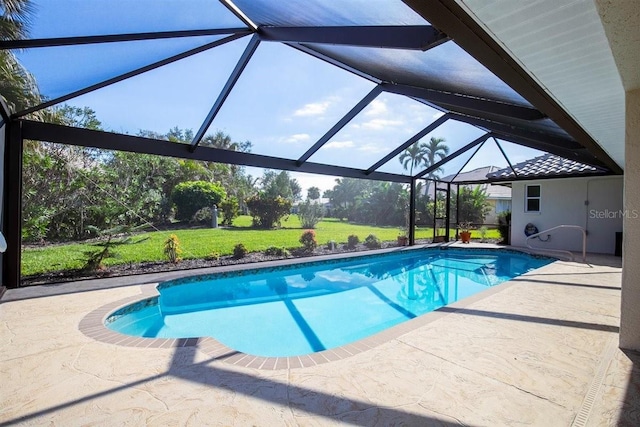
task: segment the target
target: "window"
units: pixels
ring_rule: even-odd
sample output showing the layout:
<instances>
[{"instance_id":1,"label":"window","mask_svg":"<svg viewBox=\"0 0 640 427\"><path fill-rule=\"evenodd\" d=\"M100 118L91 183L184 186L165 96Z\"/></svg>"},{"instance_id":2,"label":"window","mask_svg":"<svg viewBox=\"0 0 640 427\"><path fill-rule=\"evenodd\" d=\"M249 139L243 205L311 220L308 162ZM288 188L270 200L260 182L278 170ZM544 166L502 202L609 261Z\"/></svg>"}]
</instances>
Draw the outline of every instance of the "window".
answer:
<instances>
[{"instance_id":1,"label":"window","mask_svg":"<svg viewBox=\"0 0 640 427\"><path fill-rule=\"evenodd\" d=\"M507 211L511 211L511 200L497 200L496 203L496 207L495 209L496 213L501 213Z\"/></svg>"},{"instance_id":2,"label":"window","mask_svg":"<svg viewBox=\"0 0 640 427\"><path fill-rule=\"evenodd\" d=\"M541 190L540 185L526 185L525 202L525 212L540 212L541 200Z\"/></svg>"}]
</instances>

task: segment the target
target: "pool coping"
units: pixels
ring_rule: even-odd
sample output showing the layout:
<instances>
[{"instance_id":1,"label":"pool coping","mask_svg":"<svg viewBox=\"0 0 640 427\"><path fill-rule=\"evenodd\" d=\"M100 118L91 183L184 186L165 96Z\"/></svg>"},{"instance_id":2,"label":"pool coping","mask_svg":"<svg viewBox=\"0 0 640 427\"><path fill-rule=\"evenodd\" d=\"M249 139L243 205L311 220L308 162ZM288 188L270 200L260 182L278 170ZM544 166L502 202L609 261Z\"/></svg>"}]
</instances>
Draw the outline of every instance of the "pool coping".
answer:
<instances>
[{"instance_id":1,"label":"pool coping","mask_svg":"<svg viewBox=\"0 0 640 427\"><path fill-rule=\"evenodd\" d=\"M300 356L274 357L255 356L230 348L211 337L173 338L149 338L126 335L111 330L104 324L108 317L116 311L129 305L159 295L157 287L160 283L149 283L140 285L140 294L110 302L92 311L82 318L78 327L79 331L88 337L103 343L135 348L165 348L194 347L211 358L240 367L269 370L304 368L345 359L388 342L414 330L465 308L474 303L513 286L516 282L509 280L453 303L416 317L359 340L345 345ZM537 255L511 248L495 248L507 251ZM315 261L306 260L288 264L296 264ZM530 273L524 273L517 278L523 277ZM424 247L412 247L419 250ZM479 249L493 249L484 247ZM400 250L412 250L403 248Z\"/></svg>"}]
</instances>

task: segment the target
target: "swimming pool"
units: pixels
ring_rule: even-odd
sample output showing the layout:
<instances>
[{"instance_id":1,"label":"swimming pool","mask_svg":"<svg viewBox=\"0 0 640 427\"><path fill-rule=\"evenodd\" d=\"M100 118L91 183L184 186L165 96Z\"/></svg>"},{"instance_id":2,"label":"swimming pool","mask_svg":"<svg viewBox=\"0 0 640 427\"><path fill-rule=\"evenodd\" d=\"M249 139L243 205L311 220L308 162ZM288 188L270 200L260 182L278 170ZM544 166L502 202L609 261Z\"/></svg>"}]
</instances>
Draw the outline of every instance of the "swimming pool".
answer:
<instances>
[{"instance_id":1,"label":"swimming pool","mask_svg":"<svg viewBox=\"0 0 640 427\"><path fill-rule=\"evenodd\" d=\"M427 248L380 255L369 255L352 258L183 278L162 283L157 287L159 295L119 309L106 319L107 328L127 335L161 338L211 337L235 350L258 356L281 357L307 354L344 345L361 339L400 323L452 303L551 262L551 258L532 256L515 251L450 249Z\"/></svg>"}]
</instances>

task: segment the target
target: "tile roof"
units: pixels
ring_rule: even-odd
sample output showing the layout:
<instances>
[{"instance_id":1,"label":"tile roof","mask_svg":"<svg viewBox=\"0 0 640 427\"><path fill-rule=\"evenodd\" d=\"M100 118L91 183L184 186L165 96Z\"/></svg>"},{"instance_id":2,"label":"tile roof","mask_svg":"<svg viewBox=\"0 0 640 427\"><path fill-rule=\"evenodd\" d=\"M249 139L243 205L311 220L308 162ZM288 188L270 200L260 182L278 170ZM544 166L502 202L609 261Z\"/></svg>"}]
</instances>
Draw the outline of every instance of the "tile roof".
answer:
<instances>
[{"instance_id":1,"label":"tile roof","mask_svg":"<svg viewBox=\"0 0 640 427\"><path fill-rule=\"evenodd\" d=\"M457 173L457 176L454 174L442 178L443 181L458 182L467 182L486 181L486 176L487 174L497 170L499 168L496 166L485 166L470 171Z\"/></svg>"},{"instance_id":2,"label":"tile roof","mask_svg":"<svg viewBox=\"0 0 640 427\"><path fill-rule=\"evenodd\" d=\"M504 168L487 174L486 177L491 181L503 181L523 179L575 176L593 175L607 173L604 169L592 166L551 154L547 154L513 165L516 175L511 168Z\"/></svg>"},{"instance_id":3,"label":"tile roof","mask_svg":"<svg viewBox=\"0 0 640 427\"><path fill-rule=\"evenodd\" d=\"M457 176L454 174L449 175L442 178L442 183L450 182L455 185L459 183L471 188L472 188L479 184L485 192L488 199L511 199L511 188L504 185L493 185L487 182L487 174L493 171L497 171L499 168L495 165L481 167L467 172L460 172ZM428 182L424 188L424 192L428 193L432 191L431 186L431 182ZM445 188L443 184L438 184L438 188Z\"/></svg>"}]
</instances>

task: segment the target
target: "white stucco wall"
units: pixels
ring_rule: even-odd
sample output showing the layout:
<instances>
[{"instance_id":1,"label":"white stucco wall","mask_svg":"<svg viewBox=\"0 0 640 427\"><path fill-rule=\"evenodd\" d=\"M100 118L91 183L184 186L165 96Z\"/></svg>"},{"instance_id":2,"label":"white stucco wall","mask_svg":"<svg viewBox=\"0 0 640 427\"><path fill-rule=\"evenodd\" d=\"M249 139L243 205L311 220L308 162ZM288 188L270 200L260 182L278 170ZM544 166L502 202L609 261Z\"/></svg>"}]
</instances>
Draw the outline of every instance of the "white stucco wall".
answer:
<instances>
[{"instance_id":1,"label":"white stucco wall","mask_svg":"<svg viewBox=\"0 0 640 427\"><path fill-rule=\"evenodd\" d=\"M514 182L512 188L512 215L511 244L515 246L526 246L525 226L529 223L534 224L540 231L564 224L581 226L587 230L587 252L613 254L615 250L615 232L622 232L623 220L623 178L619 176L608 177L574 178L554 179ZM530 242L531 246L544 249L558 249L576 251L582 251L582 237L580 231L573 229L563 229L550 232L551 236L546 243L534 238ZM538 213L525 212L525 185L540 185L541 193L541 209Z\"/></svg>"},{"instance_id":2,"label":"white stucco wall","mask_svg":"<svg viewBox=\"0 0 640 427\"><path fill-rule=\"evenodd\" d=\"M640 351L640 218L625 218L624 226L623 263L622 277L620 347ZM625 180L625 191L624 195L625 209L633 211L640 211L640 89L626 92Z\"/></svg>"}]
</instances>

